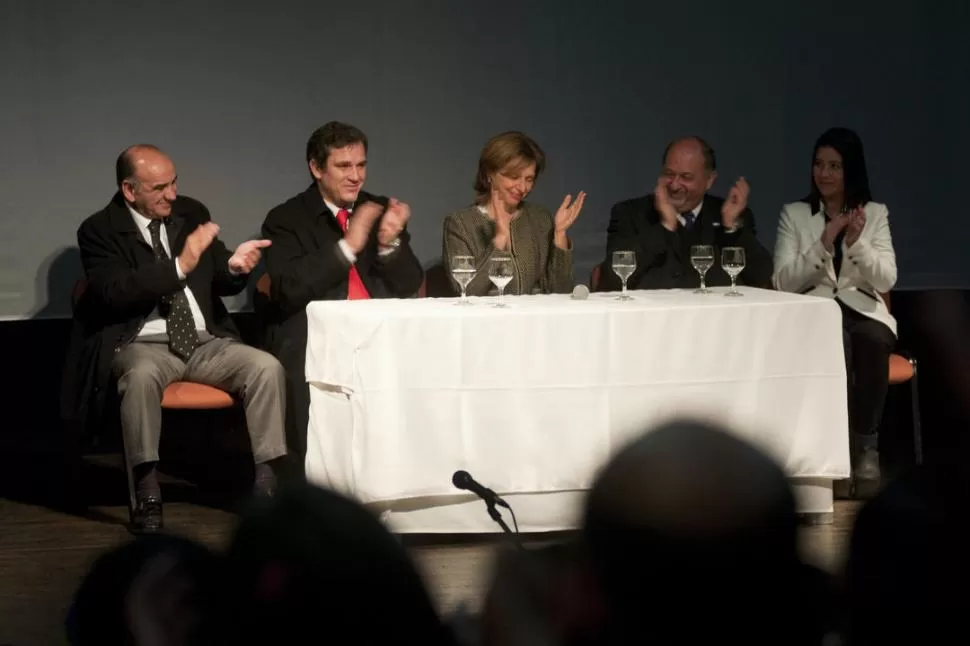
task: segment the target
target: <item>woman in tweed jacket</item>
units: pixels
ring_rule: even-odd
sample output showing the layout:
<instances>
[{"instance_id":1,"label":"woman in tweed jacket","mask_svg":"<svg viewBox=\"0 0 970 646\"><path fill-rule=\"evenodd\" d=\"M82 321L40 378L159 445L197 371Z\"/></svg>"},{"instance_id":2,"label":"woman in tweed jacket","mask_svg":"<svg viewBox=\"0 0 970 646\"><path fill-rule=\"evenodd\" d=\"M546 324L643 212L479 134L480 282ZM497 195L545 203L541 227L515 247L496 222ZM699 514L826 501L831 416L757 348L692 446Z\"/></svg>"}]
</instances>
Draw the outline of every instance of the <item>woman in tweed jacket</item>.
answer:
<instances>
[{"instance_id":1,"label":"woman in tweed jacket","mask_svg":"<svg viewBox=\"0 0 970 646\"><path fill-rule=\"evenodd\" d=\"M566 293L572 291L572 248L566 233L578 216L585 200L585 192L580 192L574 201L568 194L554 216L541 206L524 201L545 165L545 156L538 144L522 132L506 132L493 137L482 150L474 188L476 192L475 203L446 217L443 238L443 265L451 277L451 258L456 255L473 255L478 272L465 290L468 295L486 295L493 290L488 274L488 264L493 255L505 251L513 257L514 277L504 292L509 294ZM457 285L452 278L452 286L458 291Z\"/></svg>"}]
</instances>

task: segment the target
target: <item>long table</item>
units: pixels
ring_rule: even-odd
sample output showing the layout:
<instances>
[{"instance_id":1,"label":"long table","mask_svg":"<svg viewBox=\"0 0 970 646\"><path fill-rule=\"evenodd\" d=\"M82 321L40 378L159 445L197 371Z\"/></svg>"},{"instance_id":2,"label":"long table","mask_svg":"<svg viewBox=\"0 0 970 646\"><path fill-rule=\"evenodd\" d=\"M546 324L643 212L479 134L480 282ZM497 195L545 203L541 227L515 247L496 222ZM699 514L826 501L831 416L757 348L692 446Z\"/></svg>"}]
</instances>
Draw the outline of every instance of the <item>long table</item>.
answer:
<instances>
[{"instance_id":1,"label":"long table","mask_svg":"<svg viewBox=\"0 0 970 646\"><path fill-rule=\"evenodd\" d=\"M801 512L823 513L832 511L831 480L849 476L846 383L840 310L833 300L743 287L744 297L725 297L723 288L706 295L684 290L632 291L633 301L615 301L615 294L593 294L583 301L564 295L506 297L507 308L495 308L495 297L471 298L471 306L456 305L456 299L325 301L309 303L306 376L311 392L306 469L309 480L339 490L377 508L392 529L399 532L497 532L480 501L452 487L452 472L462 468L512 503L521 532L571 529L579 524L582 499L596 473L619 447L659 422L681 415L715 419L774 455L795 483Z\"/></svg>"}]
</instances>

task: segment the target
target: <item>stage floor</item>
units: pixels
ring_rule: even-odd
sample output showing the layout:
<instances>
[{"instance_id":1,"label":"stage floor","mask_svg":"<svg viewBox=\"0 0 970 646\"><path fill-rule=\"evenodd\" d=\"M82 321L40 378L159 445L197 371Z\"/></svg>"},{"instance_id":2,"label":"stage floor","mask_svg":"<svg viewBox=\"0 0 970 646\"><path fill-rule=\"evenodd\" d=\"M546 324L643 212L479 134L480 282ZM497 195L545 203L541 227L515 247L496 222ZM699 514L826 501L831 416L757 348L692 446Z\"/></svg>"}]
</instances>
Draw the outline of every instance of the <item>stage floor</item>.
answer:
<instances>
[{"instance_id":1,"label":"stage floor","mask_svg":"<svg viewBox=\"0 0 970 646\"><path fill-rule=\"evenodd\" d=\"M85 517L53 510L51 506L28 501L0 498L0 646L40 646L65 643L62 626L65 612L76 588L89 566L100 553L130 539L123 524L127 517L126 507L119 505L93 506ZM404 538L441 609L449 613L464 604L471 610L477 609L488 581L489 565L499 537L491 535L409 535ZM216 550L225 546L236 516L230 511L201 502L166 502L166 524L169 531L190 537ZM834 524L801 528L803 553L808 561L829 570L837 568L844 554L858 503L836 502ZM529 539L538 544L550 540L548 535L534 535ZM175 491L168 500L178 500L184 492Z\"/></svg>"}]
</instances>

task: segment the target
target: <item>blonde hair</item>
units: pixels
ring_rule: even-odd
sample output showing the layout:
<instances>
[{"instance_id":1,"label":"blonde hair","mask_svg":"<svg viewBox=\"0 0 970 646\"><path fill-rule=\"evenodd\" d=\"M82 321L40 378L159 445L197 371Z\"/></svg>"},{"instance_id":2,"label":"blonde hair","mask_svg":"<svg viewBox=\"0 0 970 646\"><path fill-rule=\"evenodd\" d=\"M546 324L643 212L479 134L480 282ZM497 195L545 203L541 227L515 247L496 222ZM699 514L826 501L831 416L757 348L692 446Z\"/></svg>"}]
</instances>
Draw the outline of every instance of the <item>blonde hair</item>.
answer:
<instances>
[{"instance_id":1,"label":"blonde hair","mask_svg":"<svg viewBox=\"0 0 970 646\"><path fill-rule=\"evenodd\" d=\"M537 179L545 166L545 154L535 141L520 131L509 131L494 136L486 143L480 155L478 170L473 187L476 194L476 202L483 204L490 192L489 176L500 171L514 163L518 166L524 166L535 163Z\"/></svg>"}]
</instances>

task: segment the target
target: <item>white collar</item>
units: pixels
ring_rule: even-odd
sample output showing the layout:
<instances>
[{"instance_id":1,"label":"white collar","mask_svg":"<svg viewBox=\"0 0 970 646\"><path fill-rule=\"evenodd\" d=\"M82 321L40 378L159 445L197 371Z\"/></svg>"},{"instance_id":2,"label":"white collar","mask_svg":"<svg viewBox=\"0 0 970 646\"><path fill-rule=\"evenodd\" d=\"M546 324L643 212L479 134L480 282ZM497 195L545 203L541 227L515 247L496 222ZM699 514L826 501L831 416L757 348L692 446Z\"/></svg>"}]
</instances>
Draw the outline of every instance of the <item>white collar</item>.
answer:
<instances>
[{"instance_id":1,"label":"white collar","mask_svg":"<svg viewBox=\"0 0 970 646\"><path fill-rule=\"evenodd\" d=\"M152 219L143 215L133 208L130 204L126 202L128 210L138 227L142 230L147 230L152 220Z\"/></svg>"},{"instance_id":2,"label":"white collar","mask_svg":"<svg viewBox=\"0 0 970 646\"><path fill-rule=\"evenodd\" d=\"M699 216L700 212L702 209L704 201L703 197L702 199L691 211L695 217Z\"/></svg>"},{"instance_id":3,"label":"white collar","mask_svg":"<svg viewBox=\"0 0 970 646\"><path fill-rule=\"evenodd\" d=\"M348 208L344 209L334 204L325 198L324 199L324 204L330 211L335 217L339 212L341 210L346 210L350 215L353 211L355 204L351 204Z\"/></svg>"}]
</instances>

